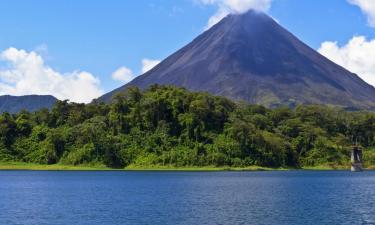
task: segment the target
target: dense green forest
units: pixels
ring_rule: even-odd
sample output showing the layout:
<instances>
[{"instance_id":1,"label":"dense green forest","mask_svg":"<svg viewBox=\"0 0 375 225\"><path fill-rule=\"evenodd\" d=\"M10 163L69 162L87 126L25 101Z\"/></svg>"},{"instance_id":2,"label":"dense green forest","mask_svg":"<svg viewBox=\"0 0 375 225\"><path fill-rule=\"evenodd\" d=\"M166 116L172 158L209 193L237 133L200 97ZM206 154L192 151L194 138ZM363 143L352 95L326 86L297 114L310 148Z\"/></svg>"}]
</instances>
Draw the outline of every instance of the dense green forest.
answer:
<instances>
[{"instance_id":1,"label":"dense green forest","mask_svg":"<svg viewBox=\"0 0 375 225\"><path fill-rule=\"evenodd\" d=\"M218 166L243 167L255 165L270 167L296 167L327 165L348 165L351 145L357 141L365 150L364 154L367 165L375 165L375 112L347 112L333 107L314 105L299 106L294 109L285 108L269 109L261 106L232 101L222 97L213 96L206 93L193 93L181 88L154 85L144 92L132 87L125 92L115 96L111 104L100 103L80 104L58 101L49 112L46 108L32 113L24 111L13 115L4 112L0 117L0 161L74 165L101 164L114 168L121 168L129 166L170 166L177 167L200 166Z\"/></svg>"}]
</instances>

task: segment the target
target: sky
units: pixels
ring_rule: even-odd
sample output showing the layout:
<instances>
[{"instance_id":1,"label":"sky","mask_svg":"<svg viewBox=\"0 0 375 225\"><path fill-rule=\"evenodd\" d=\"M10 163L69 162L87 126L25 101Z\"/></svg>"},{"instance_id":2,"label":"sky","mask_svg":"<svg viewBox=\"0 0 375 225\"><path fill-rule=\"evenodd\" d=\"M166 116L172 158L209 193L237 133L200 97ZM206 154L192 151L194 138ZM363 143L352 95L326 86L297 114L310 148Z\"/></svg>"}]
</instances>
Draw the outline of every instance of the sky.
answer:
<instances>
[{"instance_id":1,"label":"sky","mask_svg":"<svg viewBox=\"0 0 375 225\"><path fill-rule=\"evenodd\" d=\"M356 73L370 84L375 85L375 0L143 0L137 1L103 0L62 0L58 1L42 0L27 1L23 0L0 0L0 95L50 94L60 99L69 99L75 102L89 102L105 93L125 84L134 78L150 69L162 60L185 45L229 13L242 13L252 9L265 12L307 44L335 62Z\"/></svg>"}]
</instances>

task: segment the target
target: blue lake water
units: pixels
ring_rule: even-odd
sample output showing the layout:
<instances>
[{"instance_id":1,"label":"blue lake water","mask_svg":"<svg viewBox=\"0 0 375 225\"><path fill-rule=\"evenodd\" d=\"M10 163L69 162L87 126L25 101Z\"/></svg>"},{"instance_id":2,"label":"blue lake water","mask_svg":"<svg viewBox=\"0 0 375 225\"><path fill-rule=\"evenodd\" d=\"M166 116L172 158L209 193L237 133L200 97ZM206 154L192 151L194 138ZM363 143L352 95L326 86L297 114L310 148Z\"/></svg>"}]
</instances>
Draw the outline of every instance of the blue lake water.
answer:
<instances>
[{"instance_id":1,"label":"blue lake water","mask_svg":"<svg viewBox=\"0 0 375 225\"><path fill-rule=\"evenodd\" d=\"M358 224L375 224L375 172L352 173L343 171L327 171L323 172L303 171L269 172L90 172L66 171L62 172L46 171L0 171L0 224L66 225L81 224L93 225L112 224L212 224Z\"/></svg>"}]
</instances>

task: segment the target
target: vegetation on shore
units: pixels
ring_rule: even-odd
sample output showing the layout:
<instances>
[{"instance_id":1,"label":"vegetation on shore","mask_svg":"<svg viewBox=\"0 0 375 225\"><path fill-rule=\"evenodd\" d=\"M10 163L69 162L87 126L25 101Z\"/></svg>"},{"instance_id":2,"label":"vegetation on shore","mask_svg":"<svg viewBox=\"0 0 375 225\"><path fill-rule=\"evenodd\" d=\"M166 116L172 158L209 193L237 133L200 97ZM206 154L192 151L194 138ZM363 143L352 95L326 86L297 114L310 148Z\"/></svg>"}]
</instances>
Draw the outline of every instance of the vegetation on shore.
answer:
<instances>
[{"instance_id":1,"label":"vegetation on shore","mask_svg":"<svg viewBox=\"0 0 375 225\"><path fill-rule=\"evenodd\" d=\"M110 168L104 165L93 165L89 164L85 165L77 165L51 164L45 164L25 163L19 162L2 162L0 165L0 170L34 170L57 171L69 171L73 170L92 171L110 171L114 170L119 171L260 171L283 170L287 170L287 168L270 168L258 166L251 166L239 168L235 167L208 167L210 166L202 167L184 167L164 166L152 165L148 167L144 167L136 166L131 165L121 169L117 168Z\"/></svg>"},{"instance_id":2,"label":"vegetation on shore","mask_svg":"<svg viewBox=\"0 0 375 225\"><path fill-rule=\"evenodd\" d=\"M118 171L202 171L206 172L213 171L279 171L302 170L347 170L351 169L347 166L328 165L312 166L314 167L295 168L274 168L258 166L236 167L231 167L227 166L223 167L215 167L211 166L199 167L182 167L168 166L152 165L148 167L144 167L131 165L123 168L111 168L104 165L90 164L77 165L51 164L41 164L18 162L0 162L0 170L30 170L53 171ZM374 167L370 167L365 169L374 170Z\"/></svg>"},{"instance_id":3,"label":"vegetation on shore","mask_svg":"<svg viewBox=\"0 0 375 225\"><path fill-rule=\"evenodd\" d=\"M144 92L132 87L125 92L116 96L111 104L100 103L80 104L58 101L50 111L45 109L32 113L24 111L13 115L6 113L0 114L0 162L0 169L14 168L35 169L106 169L110 168L121 169L169 169L214 170L233 169L300 168L317 168L322 167L347 168L350 160L350 146L356 142L364 147L364 159L368 168L375 166L375 112L347 112L341 109L327 106L311 105L302 105L293 109L286 108L268 109L264 107L231 101L225 98L210 95L206 93L193 93L181 88L154 85Z\"/></svg>"},{"instance_id":4,"label":"vegetation on shore","mask_svg":"<svg viewBox=\"0 0 375 225\"><path fill-rule=\"evenodd\" d=\"M59 170L88 170L111 170L113 169L107 167L104 165L78 165L74 166L74 165L53 164L40 164L34 163L14 162L0 162L0 170L44 170L48 171Z\"/></svg>"}]
</instances>

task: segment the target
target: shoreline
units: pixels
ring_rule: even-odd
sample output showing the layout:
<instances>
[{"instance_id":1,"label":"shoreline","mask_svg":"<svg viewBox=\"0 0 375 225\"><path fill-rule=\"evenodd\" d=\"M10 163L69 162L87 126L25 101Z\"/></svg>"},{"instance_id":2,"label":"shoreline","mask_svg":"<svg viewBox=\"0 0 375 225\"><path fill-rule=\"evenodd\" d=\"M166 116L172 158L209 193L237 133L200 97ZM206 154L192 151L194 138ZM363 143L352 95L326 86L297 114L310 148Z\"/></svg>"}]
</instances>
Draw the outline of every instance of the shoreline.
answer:
<instances>
[{"instance_id":1,"label":"shoreline","mask_svg":"<svg viewBox=\"0 0 375 225\"><path fill-rule=\"evenodd\" d=\"M147 167L135 166L130 165L130 166L123 168L110 168L103 165L83 165L75 166L71 165L55 164L48 165L28 163L12 162L0 162L0 170L19 170L42 171L168 171L172 172L176 171L185 172L205 172L236 171L240 172L241 171L301 171L299 170L308 171L341 171L350 170L349 167L338 166L322 165L313 167L293 168L274 168L257 166L241 167L181 167L159 166L151 166ZM375 168L374 166L370 166L364 170L374 170Z\"/></svg>"}]
</instances>

